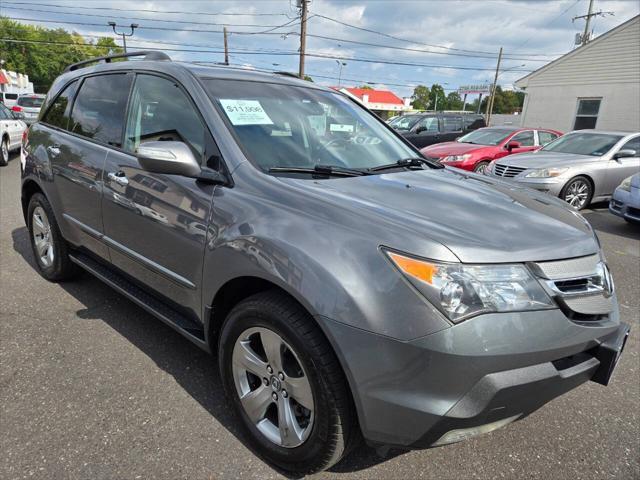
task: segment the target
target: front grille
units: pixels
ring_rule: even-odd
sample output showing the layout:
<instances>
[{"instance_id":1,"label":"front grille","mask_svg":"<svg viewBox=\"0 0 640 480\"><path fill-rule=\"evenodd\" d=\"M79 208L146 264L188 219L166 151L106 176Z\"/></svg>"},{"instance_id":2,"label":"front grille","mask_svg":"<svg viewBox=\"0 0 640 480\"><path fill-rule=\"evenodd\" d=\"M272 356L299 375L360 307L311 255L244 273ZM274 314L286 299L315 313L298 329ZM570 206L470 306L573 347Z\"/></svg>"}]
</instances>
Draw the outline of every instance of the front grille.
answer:
<instances>
[{"instance_id":1,"label":"front grille","mask_svg":"<svg viewBox=\"0 0 640 480\"><path fill-rule=\"evenodd\" d=\"M496 163L494 167L493 171L496 176L512 178L519 174L527 169L526 167L519 167L513 166L503 165Z\"/></svg>"},{"instance_id":2,"label":"front grille","mask_svg":"<svg viewBox=\"0 0 640 480\"><path fill-rule=\"evenodd\" d=\"M537 263L533 265L539 275L545 278L552 280L569 279L588 276L594 273L600 259L598 254L566 260L543 262Z\"/></svg>"},{"instance_id":3,"label":"front grille","mask_svg":"<svg viewBox=\"0 0 640 480\"><path fill-rule=\"evenodd\" d=\"M629 215L635 217L640 218L640 209L628 206L627 209L628 216Z\"/></svg>"}]
</instances>

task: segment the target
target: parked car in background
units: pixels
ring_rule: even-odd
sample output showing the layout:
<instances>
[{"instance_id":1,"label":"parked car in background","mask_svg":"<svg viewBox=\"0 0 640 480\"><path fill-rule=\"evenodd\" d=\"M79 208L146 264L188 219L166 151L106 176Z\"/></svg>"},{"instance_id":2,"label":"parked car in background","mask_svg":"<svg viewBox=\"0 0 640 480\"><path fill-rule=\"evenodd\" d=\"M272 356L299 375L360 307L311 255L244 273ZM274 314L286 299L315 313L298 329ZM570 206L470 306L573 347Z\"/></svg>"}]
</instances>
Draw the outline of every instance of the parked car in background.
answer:
<instances>
[{"instance_id":1,"label":"parked car in background","mask_svg":"<svg viewBox=\"0 0 640 480\"><path fill-rule=\"evenodd\" d=\"M437 113L430 113L428 114L421 114L401 116L392 121L390 125L395 129L416 147L421 148L438 143L454 140L458 137L474 130L487 126L483 116L478 114L459 114Z\"/></svg>"},{"instance_id":2,"label":"parked car in background","mask_svg":"<svg viewBox=\"0 0 640 480\"><path fill-rule=\"evenodd\" d=\"M471 132L453 142L447 142L434 145L421 149L421 153L426 157L457 168L482 173L491 161L512 154L533 151L538 149L559 137L562 133L554 130L510 127L486 127Z\"/></svg>"},{"instance_id":3,"label":"parked car in background","mask_svg":"<svg viewBox=\"0 0 640 480\"><path fill-rule=\"evenodd\" d=\"M535 152L509 156L493 162L488 166L485 173L512 181L522 185L560 197L578 210L584 208L594 201L608 200L622 180L640 171L640 133L594 131L596 130L579 130L564 135Z\"/></svg>"},{"instance_id":4,"label":"parked car in background","mask_svg":"<svg viewBox=\"0 0 640 480\"><path fill-rule=\"evenodd\" d=\"M11 108L16 102L18 98L19 94L17 93L4 92L0 92L0 103L4 104L6 107Z\"/></svg>"},{"instance_id":5,"label":"parked car in background","mask_svg":"<svg viewBox=\"0 0 640 480\"><path fill-rule=\"evenodd\" d=\"M635 175L628 177L616 188L610 201L609 208L610 212L625 219L626 221L634 223L640 223L640 173L636 173Z\"/></svg>"},{"instance_id":6,"label":"parked car in background","mask_svg":"<svg viewBox=\"0 0 640 480\"><path fill-rule=\"evenodd\" d=\"M526 417L555 397L590 380L607 385L630 330L620 319L616 295L598 240L588 223L562 202L529 189L504 188L503 182L449 168L427 159L354 98L310 82L273 73L174 62L156 51L110 56L104 64L90 65L96 59L73 65L53 83L41 116L24 137L21 202L37 270L49 281L71 280L81 266L207 351L216 353L221 382L246 438L263 457L297 476L335 465L361 436L378 447L424 448L458 442ZM139 204L162 208L162 216L135 213ZM144 55L143 61L111 63L111 59Z\"/></svg>"},{"instance_id":7,"label":"parked car in background","mask_svg":"<svg viewBox=\"0 0 640 480\"><path fill-rule=\"evenodd\" d=\"M21 120L21 114L17 112L13 112L4 105L0 103L0 166L7 166L9 159L10 151L20 148L22 137L24 132L27 127L25 123Z\"/></svg>"},{"instance_id":8,"label":"parked car in background","mask_svg":"<svg viewBox=\"0 0 640 480\"><path fill-rule=\"evenodd\" d=\"M10 109L15 112L19 112L24 114L24 121L28 126L37 119L42 105L46 96L42 94L23 94L19 95L15 105Z\"/></svg>"}]
</instances>

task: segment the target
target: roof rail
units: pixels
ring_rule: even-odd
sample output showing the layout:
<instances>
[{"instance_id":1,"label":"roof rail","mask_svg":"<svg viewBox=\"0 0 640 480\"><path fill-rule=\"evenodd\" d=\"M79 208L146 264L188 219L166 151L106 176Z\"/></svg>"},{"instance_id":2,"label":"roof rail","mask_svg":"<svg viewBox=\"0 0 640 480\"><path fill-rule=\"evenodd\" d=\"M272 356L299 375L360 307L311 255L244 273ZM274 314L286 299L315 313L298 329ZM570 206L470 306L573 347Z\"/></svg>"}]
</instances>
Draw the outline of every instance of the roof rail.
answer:
<instances>
[{"instance_id":1,"label":"roof rail","mask_svg":"<svg viewBox=\"0 0 640 480\"><path fill-rule=\"evenodd\" d=\"M272 74L286 76L295 78L300 79L299 75L291 72L283 71L276 71Z\"/></svg>"},{"instance_id":2,"label":"roof rail","mask_svg":"<svg viewBox=\"0 0 640 480\"><path fill-rule=\"evenodd\" d=\"M171 61L171 58L163 52L159 51L138 51L138 52L114 54L106 56L96 57L69 65L64 71L65 72L73 71L93 63L103 61L106 63L110 63L114 59L143 56L145 60L160 60Z\"/></svg>"}]
</instances>

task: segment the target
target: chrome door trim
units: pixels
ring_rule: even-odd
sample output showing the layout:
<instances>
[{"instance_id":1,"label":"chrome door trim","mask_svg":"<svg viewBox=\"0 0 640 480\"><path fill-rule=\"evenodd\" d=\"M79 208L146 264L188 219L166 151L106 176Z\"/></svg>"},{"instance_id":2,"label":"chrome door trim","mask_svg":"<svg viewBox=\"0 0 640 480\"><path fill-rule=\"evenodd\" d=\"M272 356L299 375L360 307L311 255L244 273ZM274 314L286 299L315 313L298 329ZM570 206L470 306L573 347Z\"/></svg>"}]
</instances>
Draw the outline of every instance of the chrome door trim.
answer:
<instances>
[{"instance_id":1,"label":"chrome door trim","mask_svg":"<svg viewBox=\"0 0 640 480\"><path fill-rule=\"evenodd\" d=\"M64 213L63 217L72 223L87 234L99 240L107 246L114 249L120 253L143 265L147 268L184 287L194 290L196 289L196 285L186 278L134 251L116 241L81 222L68 214Z\"/></svg>"}]
</instances>

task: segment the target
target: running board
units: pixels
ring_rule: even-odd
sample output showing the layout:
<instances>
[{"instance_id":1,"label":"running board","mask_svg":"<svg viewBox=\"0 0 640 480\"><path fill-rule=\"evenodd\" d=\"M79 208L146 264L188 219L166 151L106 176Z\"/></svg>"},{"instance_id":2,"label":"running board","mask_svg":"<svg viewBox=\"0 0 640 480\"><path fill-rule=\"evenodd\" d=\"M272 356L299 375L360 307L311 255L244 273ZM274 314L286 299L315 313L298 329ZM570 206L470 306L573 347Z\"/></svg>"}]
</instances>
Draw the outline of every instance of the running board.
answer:
<instances>
[{"instance_id":1,"label":"running board","mask_svg":"<svg viewBox=\"0 0 640 480\"><path fill-rule=\"evenodd\" d=\"M208 350L204 335L204 329L195 322L186 317L148 293L111 269L96 261L87 255L79 252L69 252L70 260L102 281L165 323L202 348Z\"/></svg>"}]
</instances>

